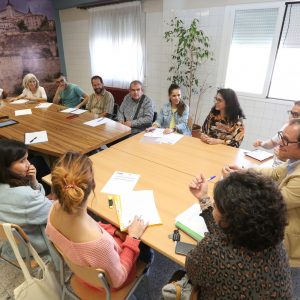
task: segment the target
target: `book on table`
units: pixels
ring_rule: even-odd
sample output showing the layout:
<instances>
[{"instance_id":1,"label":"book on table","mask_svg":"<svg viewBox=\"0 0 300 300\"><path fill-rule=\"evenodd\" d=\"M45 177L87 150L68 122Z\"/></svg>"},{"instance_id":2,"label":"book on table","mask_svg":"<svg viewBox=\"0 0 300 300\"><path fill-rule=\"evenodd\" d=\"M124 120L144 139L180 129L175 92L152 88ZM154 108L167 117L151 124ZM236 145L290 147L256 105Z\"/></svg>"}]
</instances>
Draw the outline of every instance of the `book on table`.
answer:
<instances>
[{"instance_id":1,"label":"book on table","mask_svg":"<svg viewBox=\"0 0 300 300\"><path fill-rule=\"evenodd\" d=\"M197 202L190 207L186 210L177 216L175 220L175 226L177 227L189 235L196 240L199 241L204 237L204 232L208 232L207 227L204 220L202 216L200 216L201 210L200 206Z\"/></svg>"}]
</instances>

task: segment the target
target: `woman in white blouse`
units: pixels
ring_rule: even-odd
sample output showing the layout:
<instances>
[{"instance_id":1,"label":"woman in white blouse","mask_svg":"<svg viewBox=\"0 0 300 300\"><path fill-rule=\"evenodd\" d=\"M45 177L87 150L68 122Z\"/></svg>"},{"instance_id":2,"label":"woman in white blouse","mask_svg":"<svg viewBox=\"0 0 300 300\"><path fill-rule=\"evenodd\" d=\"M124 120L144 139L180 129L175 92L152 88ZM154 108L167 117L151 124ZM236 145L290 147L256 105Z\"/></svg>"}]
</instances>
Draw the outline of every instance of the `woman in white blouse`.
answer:
<instances>
[{"instance_id":1,"label":"woman in white blouse","mask_svg":"<svg viewBox=\"0 0 300 300\"><path fill-rule=\"evenodd\" d=\"M23 84L24 89L20 95L16 97L10 99L10 101L16 100L19 99L25 99L39 101L47 101L47 96L44 88L39 85L39 82L35 75L31 73L29 73L23 77Z\"/></svg>"}]
</instances>

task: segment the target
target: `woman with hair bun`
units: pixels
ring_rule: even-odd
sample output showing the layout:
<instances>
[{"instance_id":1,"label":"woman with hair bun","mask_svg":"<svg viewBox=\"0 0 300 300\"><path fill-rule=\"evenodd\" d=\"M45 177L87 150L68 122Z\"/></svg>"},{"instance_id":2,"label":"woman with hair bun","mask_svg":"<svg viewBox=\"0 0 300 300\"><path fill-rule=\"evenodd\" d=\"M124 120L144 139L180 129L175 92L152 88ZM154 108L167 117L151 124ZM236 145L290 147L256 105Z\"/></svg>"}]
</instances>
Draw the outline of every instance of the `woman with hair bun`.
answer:
<instances>
[{"instance_id":1,"label":"woman with hair bun","mask_svg":"<svg viewBox=\"0 0 300 300\"><path fill-rule=\"evenodd\" d=\"M37 101L47 101L47 96L44 88L39 85L39 81L35 75L31 73L29 73L24 76L22 85L24 89L23 89L22 93L18 96L10 99L9 101L12 101L20 99L25 99Z\"/></svg>"},{"instance_id":2,"label":"woman with hair bun","mask_svg":"<svg viewBox=\"0 0 300 300\"><path fill-rule=\"evenodd\" d=\"M50 212L46 229L46 233L51 241L59 248L61 252L73 262L81 266L87 266L104 269L108 274L111 280L113 289L117 289L125 285L134 279L135 271L135 264L140 252L139 248L140 238L147 226L142 220L136 217L128 228L128 234L121 233L114 226L97 222L87 213L87 201L88 197L95 187L92 165L91 160L85 155L73 152L68 152L60 158L52 171L52 190L59 200L55 202ZM88 286L82 278L82 283Z\"/></svg>"}]
</instances>

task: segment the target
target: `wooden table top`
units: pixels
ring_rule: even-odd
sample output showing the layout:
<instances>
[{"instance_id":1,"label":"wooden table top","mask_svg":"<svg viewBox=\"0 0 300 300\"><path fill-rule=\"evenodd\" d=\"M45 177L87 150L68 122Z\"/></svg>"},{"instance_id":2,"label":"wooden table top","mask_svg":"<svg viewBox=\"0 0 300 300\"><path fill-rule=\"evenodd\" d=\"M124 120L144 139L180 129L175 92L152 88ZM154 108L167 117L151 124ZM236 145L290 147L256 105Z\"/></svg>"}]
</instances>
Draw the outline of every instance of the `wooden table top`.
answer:
<instances>
[{"instance_id":1,"label":"wooden table top","mask_svg":"<svg viewBox=\"0 0 300 300\"><path fill-rule=\"evenodd\" d=\"M221 173L221 168L225 165L236 164L244 168L254 167L261 164L257 161L245 155L246 150L242 149L239 149L224 145L211 145L203 143L200 139L188 136L184 136L175 144L151 144L141 141L144 133L139 134L134 136L112 146L113 148L148 160L168 167L193 176L198 175L200 171L207 177L214 176L218 177Z\"/></svg>"},{"instance_id":2,"label":"wooden table top","mask_svg":"<svg viewBox=\"0 0 300 300\"><path fill-rule=\"evenodd\" d=\"M161 225L149 226L142 237L142 241L154 249L183 266L185 262L185 256L175 254L175 244L172 240L168 238L168 234L171 234L175 228L175 220L176 216L189 207L196 201L189 191L188 185L193 177L189 175L166 167L124 152L109 148L90 157L93 162L94 173L96 186L95 191L95 196L90 194L88 208L96 214L118 227L118 222L115 207L111 210L108 205L108 195L100 192L103 187L112 175L114 171L122 171L132 173L140 174L141 176L133 190L144 190L148 189L153 190L156 205L163 224ZM182 241L196 244L196 241L182 232ZM43 178L47 183L51 183L51 177L49 175ZM210 183L210 193L214 184Z\"/></svg>"},{"instance_id":3,"label":"wooden table top","mask_svg":"<svg viewBox=\"0 0 300 300\"><path fill-rule=\"evenodd\" d=\"M86 112L73 119L66 119L70 114L59 112L65 107L58 105L52 104L49 108L45 109L35 108L38 103L22 104L11 104L1 101L0 112L0 116L8 115L10 119L13 119L20 123L11 126L0 128L0 138L9 138L24 141L24 136L26 132L30 132L46 130L48 135L48 142L29 145L29 149L57 157L70 150L82 153L87 153L109 143L127 135L131 132L130 128L119 123L109 120L108 123L95 127L87 126L82 123L94 119L93 114ZM24 109L28 108L32 109L32 115L15 116L15 110Z\"/></svg>"}]
</instances>

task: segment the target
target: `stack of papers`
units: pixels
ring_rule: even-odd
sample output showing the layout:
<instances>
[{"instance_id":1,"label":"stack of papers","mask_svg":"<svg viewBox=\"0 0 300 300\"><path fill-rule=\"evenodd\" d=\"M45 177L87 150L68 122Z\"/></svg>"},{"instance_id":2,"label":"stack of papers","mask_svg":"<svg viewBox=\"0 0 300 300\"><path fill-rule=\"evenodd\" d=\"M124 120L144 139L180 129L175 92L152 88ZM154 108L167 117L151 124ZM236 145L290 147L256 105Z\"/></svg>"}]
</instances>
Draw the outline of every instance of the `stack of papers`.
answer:
<instances>
[{"instance_id":1,"label":"stack of papers","mask_svg":"<svg viewBox=\"0 0 300 300\"><path fill-rule=\"evenodd\" d=\"M78 115L83 113L87 111L87 110L76 108L68 108L60 111L64 113L69 113L76 114Z\"/></svg>"},{"instance_id":2,"label":"stack of papers","mask_svg":"<svg viewBox=\"0 0 300 300\"><path fill-rule=\"evenodd\" d=\"M134 219L136 215L149 225L156 225L162 223L156 207L153 192L152 190L145 190L141 191L133 191L123 194L115 200L115 202L119 223L121 232L127 229Z\"/></svg>"},{"instance_id":3,"label":"stack of papers","mask_svg":"<svg viewBox=\"0 0 300 300\"><path fill-rule=\"evenodd\" d=\"M175 133L166 134L162 133L164 132L164 128L156 128L156 129L150 132L146 132L144 135L145 139L142 138L141 141L143 141L147 143L151 143L151 139L153 139L153 143L157 144L161 144L165 143L170 144L174 144L178 141L183 137L183 135Z\"/></svg>"},{"instance_id":4,"label":"stack of papers","mask_svg":"<svg viewBox=\"0 0 300 300\"><path fill-rule=\"evenodd\" d=\"M32 114L32 113L31 109L24 109L20 110L16 110L15 112L15 116L27 115Z\"/></svg>"},{"instance_id":5,"label":"stack of papers","mask_svg":"<svg viewBox=\"0 0 300 300\"><path fill-rule=\"evenodd\" d=\"M256 150L250 151L245 153L245 155L253 158L257 160L262 161L270 158L273 157L273 153L269 153L269 152L258 149L254 149Z\"/></svg>"},{"instance_id":6,"label":"stack of papers","mask_svg":"<svg viewBox=\"0 0 300 300\"><path fill-rule=\"evenodd\" d=\"M51 106L53 104L48 102L44 102L39 104L34 108L47 108Z\"/></svg>"},{"instance_id":7,"label":"stack of papers","mask_svg":"<svg viewBox=\"0 0 300 300\"><path fill-rule=\"evenodd\" d=\"M89 126L94 127L104 124L110 120L107 118L102 117L100 118L94 119L90 121L83 123L84 124Z\"/></svg>"},{"instance_id":8,"label":"stack of papers","mask_svg":"<svg viewBox=\"0 0 300 300\"><path fill-rule=\"evenodd\" d=\"M19 100L15 100L10 103L12 104L23 104L29 102L29 100L27 99L17 99Z\"/></svg>"},{"instance_id":9,"label":"stack of papers","mask_svg":"<svg viewBox=\"0 0 300 300\"><path fill-rule=\"evenodd\" d=\"M48 140L47 131L39 131L35 132L25 133L25 144L34 144L38 143L47 142Z\"/></svg>"},{"instance_id":10,"label":"stack of papers","mask_svg":"<svg viewBox=\"0 0 300 300\"><path fill-rule=\"evenodd\" d=\"M207 227L203 218L199 215L201 211L200 206L197 202L190 207L182 213L176 217L175 224L175 226L179 228L186 233L196 240L198 241L202 239L204 236L204 232L208 232Z\"/></svg>"}]
</instances>

